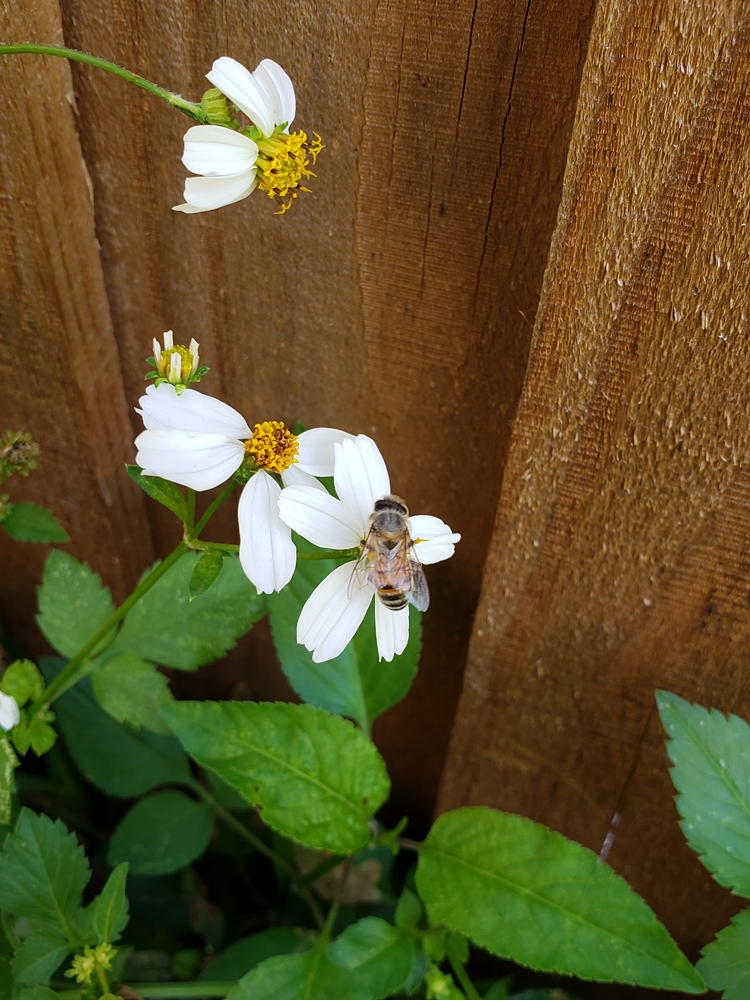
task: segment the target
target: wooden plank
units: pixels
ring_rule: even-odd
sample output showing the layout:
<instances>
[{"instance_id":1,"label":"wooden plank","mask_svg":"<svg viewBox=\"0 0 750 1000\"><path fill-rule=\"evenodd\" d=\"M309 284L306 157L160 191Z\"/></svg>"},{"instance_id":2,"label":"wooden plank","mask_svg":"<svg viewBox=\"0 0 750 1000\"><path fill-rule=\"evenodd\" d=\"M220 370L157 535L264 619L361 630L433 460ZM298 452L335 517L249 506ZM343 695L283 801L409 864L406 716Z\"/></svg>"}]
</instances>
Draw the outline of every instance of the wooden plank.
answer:
<instances>
[{"instance_id":1,"label":"wooden plank","mask_svg":"<svg viewBox=\"0 0 750 1000\"><path fill-rule=\"evenodd\" d=\"M124 474L123 464L130 455L128 423L117 348L111 324L96 241L90 187L76 132L74 95L67 61L28 56L3 57L0 104L0 376L3 388L1 428L31 432L42 449L41 465L27 480L16 476L2 488L14 502L25 498L49 507L58 515L73 538L68 550L100 571L120 598L127 593L150 556L150 536L140 492ZM6 624L33 648L39 648L38 634L33 631L34 585L39 579L47 547L13 542L0 533L0 602ZM22 4L0 0L0 20L5 38L62 43L59 9L51 0L35 0Z\"/></svg>"},{"instance_id":2,"label":"wooden plank","mask_svg":"<svg viewBox=\"0 0 750 1000\"><path fill-rule=\"evenodd\" d=\"M130 400L138 395L151 336L171 327L186 341L195 336L212 371L203 387L238 407L252 421L271 418L342 427L375 435L392 472L393 486L415 510L439 514L465 535L455 560L430 572L433 593L422 673L409 699L380 722L376 734L392 768L401 797L393 808L429 815L457 697L465 646L495 508L511 422L524 374L529 338L561 184L592 0L561 6L555 2L383 0L278 6L266 0L199 5L173 0L154 6L129 0L105 11L91 0L65 0L63 7L67 44L101 54L195 100L207 86L203 76L217 56L227 53L252 67L263 57L275 58L290 72L299 96L296 127L319 131L326 143L312 188L283 218L260 196L208 215L182 216L170 210L180 200L185 172L178 160L187 119L133 88L83 67L74 68L83 148L91 172L105 276ZM260 629L248 640L242 668L255 695L273 698L285 689ZM229 511L215 529L227 539L235 531ZM206 683L220 685L221 667Z\"/></svg>"},{"instance_id":3,"label":"wooden plank","mask_svg":"<svg viewBox=\"0 0 750 1000\"><path fill-rule=\"evenodd\" d=\"M602 0L592 30L556 230L554 235L471 645L465 682L442 788L440 809L482 803L530 815L599 852L615 812L622 818L609 860L647 899L692 954L738 907L711 879L683 844L653 694L657 686L750 718L750 677L748 673L750 510L747 325L750 191L746 178L750 138L750 11L743 3Z\"/></svg>"}]
</instances>

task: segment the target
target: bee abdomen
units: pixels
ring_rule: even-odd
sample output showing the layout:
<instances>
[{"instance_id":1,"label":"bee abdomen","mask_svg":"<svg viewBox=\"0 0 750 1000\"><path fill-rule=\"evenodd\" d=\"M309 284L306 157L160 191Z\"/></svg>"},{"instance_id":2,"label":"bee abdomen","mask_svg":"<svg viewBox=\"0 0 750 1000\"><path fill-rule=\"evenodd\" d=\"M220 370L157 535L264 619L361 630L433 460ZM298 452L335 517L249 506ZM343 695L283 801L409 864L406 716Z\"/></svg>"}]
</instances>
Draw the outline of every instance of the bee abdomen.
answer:
<instances>
[{"instance_id":1,"label":"bee abdomen","mask_svg":"<svg viewBox=\"0 0 750 1000\"><path fill-rule=\"evenodd\" d=\"M408 605L409 601L408 595L401 591L390 588L377 589L377 594L382 603L391 610L395 611L400 610Z\"/></svg>"}]
</instances>

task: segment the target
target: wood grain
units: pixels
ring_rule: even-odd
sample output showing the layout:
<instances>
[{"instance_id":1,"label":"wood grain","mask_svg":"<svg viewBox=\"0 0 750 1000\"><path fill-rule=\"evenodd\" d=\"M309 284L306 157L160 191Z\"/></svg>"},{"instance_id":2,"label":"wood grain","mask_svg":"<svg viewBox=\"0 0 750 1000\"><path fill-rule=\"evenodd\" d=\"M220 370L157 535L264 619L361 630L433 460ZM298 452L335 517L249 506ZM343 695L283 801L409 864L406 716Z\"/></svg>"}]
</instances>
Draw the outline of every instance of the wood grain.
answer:
<instances>
[{"instance_id":1,"label":"wood grain","mask_svg":"<svg viewBox=\"0 0 750 1000\"><path fill-rule=\"evenodd\" d=\"M691 954L727 921L736 904L714 884L685 845L678 827L654 696L656 686L750 718L748 539L750 424L747 411L748 274L750 13L742 3L603 0L594 22L555 230L471 645L465 682L442 788L440 809L482 803L530 815L599 852L616 811L622 818L609 861L641 892Z\"/></svg>"},{"instance_id":2,"label":"wood grain","mask_svg":"<svg viewBox=\"0 0 750 1000\"><path fill-rule=\"evenodd\" d=\"M28 499L53 509L75 540L74 552L100 572L121 599L131 588L150 553L150 535L141 496L123 474L123 463L129 455L126 411L118 355L109 313L96 241L89 181L76 134L75 103L68 63L62 59L16 56L4 57L0 88L0 378L3 386L1 428L31 432L43 450L39 469L26 479L15 476L3 486L13 502ZM35 642L31 616L35 609L34 584L38 581L47 547L14 542L0 533L0 598L4 619L21 640ZM58 4L39 0L20 5L1 0L0 15L3 37L62 44Z\"/></svg>"}]
</instances>

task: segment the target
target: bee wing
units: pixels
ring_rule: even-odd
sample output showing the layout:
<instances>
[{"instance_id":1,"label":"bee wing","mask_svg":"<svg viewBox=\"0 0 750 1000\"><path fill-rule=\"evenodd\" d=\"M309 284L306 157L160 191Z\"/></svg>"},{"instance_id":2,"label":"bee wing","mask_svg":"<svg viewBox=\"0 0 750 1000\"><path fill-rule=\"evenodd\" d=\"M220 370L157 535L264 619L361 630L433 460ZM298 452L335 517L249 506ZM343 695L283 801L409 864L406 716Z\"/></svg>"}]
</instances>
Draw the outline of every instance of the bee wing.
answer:
<instances>
[{"instance_id":1,"label":"bee wing","mask_svg":"<svg viewBox=\"0 0 750 1000\"><path fill-rule=\"evenodd\" d=\"M423 612L427 610L430 600L429 590L425 574L421 563L413 551L413 543L411 543L409 557L409 562L411 574L411 582L409 596L409 600L419 611Z\"/></svg>"},{"instance_id":2,"label":"bee wing","mask_svg":"<svg viewBox=\"0 0 750 1000\"><path fill-rule=\"evenodd\" d=\"M347 594L349 599L371 580L373 568L377 555L377 551L374 544L374 534L371 530L360 554L353 568L348 587Z\"/></svg>"}]
</instances>

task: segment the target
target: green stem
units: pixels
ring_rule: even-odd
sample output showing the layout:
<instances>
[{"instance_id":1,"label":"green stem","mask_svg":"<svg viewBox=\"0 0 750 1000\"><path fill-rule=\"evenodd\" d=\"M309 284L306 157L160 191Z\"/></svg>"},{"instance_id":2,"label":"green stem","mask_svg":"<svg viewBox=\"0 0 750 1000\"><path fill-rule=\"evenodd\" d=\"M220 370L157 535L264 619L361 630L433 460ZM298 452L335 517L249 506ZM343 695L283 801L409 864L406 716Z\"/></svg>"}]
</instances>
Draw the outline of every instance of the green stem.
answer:
<instances>
[{"instance_id":1,"label":"green stem","mask_svg":"<svg viewBox=\"0 0 750 1000\"><path fill-rule=\"evenodd\" d=\"M61 671L51 682L42 694L31 706L28 711L30 719L47 707L55 699L75 684L83 674L89 657L107 634L158 581L188 550L188 543L182 542L163 562L158 565L111 615L86 644L72 657Z\"/></svg>"},{"instance_id":2,"label":"green stem","mask_svg":"<svg viewBox=\"0 0 750 1000\"><path fill-rule=\"evenodd\" d=\"M108 61L77 50L51 45L22 43L18 44L0 44L0 54L34 54L56 56L87 64L114 74L159 97L197 122L206 123L207 117L200 103L189 102L178 95L156 85L134 73Z\"/></svg>"},{"instance_id":3,"label":"green stem","mask_svg":"<svg viewBox=\"0 0 750 1000\"><path fill-rule=\"evenodd\" d=\"M423 843L418 841L414 841L408 838L398 837L396 842L402 847L419 852L423 847Z\"/></svg>"},{"instance_id":4,"label":"green stem","mask_svg":"<svg viewBox=\"0 0 750 1000\"><path fill-rule=\"evenodd\" d=\"M299 873L280 855L264 843L262 839L251 831L228 810L222 806L208 790L198 782L190 785L214 811L217 816L256 850L265 856L285 872L289 877L296 890L307 904L318 927L322 929L324 922L322 912L306 881L300 878Z\"/></svg>"},{"instance_id":5,"label":"green stem","mask_svg":"<svg viewBox=\"0 0 750 1000\"><path fill-rule=\"evenodd\" d=\"M239 545L228 543L218 543L199 541L191 542L191 548L201 551L205 551L213 549L229 552L239 552Z\"/></svg>"},{"instance_id":6,"label":"green stem","mask_svg":"<svg viewBox=\"0 0 750 1000\"><path fill-rule=\"evenodd\" d=\"M214 513L218 508L228 497L238 485L236 481L230 481L222 492L212 503L208 508L190 534L191 539L196 539Z\"/></svg>"},{"instance_id":7,"label":"green stem","mask_svg":"<svg viewBox=\"0 0 750 1000\"><path fill-rule=\"evenodd\" d=\"M468 1000L481 1000L480 995L469 978L461 961L455 953L455 947L448 940L447 947L447 952L450 964Z\"/></svg>"},{"instance_id":8,"label":"green stem","mask_svg":"<svg viewBox=\"0 0 750 1000\"><path fill-rule=\"evenodd\" d=\"M236 985L236 981L228 982L218 982L166 983L155 982L147 983L128 983L129 988L134 991L134 994L146 1000L200 1000L209 1000L209 998L224 998Z\"/></svg>"},{"instance_id":9,"label":"green stem","mask_svg":"<svg viewBox=\"0 0 750 1000\"><path fill-rule=\"evenodd\" d=\"M345 550L330 550L315 552L306 552L297 550L297 558L304 560L344 559L350 559L357 558L360 553L359 547Z\"/></svg>"}]
</instances>

